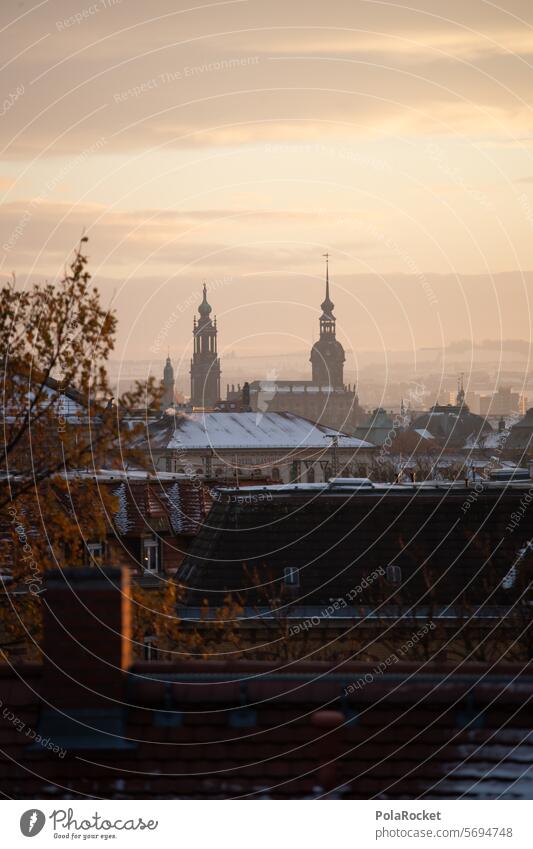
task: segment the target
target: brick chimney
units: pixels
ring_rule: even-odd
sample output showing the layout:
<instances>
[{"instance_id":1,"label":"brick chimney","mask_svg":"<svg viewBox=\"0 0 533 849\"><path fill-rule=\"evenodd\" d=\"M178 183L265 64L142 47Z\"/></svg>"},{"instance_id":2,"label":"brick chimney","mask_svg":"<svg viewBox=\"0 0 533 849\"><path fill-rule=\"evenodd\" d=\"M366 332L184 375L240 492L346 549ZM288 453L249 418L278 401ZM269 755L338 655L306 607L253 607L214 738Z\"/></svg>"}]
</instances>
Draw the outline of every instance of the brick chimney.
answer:
<instances>
[{"instance_id":1,"label":"brick chimney","mask_svg":"<svg viewBox=\"0 0 533 849\"><path fill-rule=\"evenodd\" d=\"M128 569L112 568L71 568L50 572L46 579L46 591L42 596L44 606L43 697L52 706L59 708L88 708L105 707L123 698L125 673L131 663L131 601Z\"/></svg>"}]
</instances>

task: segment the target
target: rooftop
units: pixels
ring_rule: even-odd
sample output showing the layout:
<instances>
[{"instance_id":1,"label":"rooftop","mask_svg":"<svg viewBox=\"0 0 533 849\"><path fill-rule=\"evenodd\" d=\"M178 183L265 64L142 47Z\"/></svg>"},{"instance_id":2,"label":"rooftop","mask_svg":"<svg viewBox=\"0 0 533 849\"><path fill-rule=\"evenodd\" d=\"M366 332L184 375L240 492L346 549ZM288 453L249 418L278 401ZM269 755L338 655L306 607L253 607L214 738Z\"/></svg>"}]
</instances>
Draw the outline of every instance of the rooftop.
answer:
<instances>
[{"instance_id":1,"label":"rooftop","mask_svg":"<svg viewBox=\"0 0 533 849\"><path fill-rule=\"evenodd\" d=\"M220 450L225 449L281 449L285 450L310 449L326 450L328 446L327 437L339 436L339 447L354 450L373 447L371 444L288 412L237 412L233 413L213 412L199 413L166 416L148 427L147 439L152 449Z\"/></svg>"},{"instance_id":2,"label":"rooftop","mask_svg":"<svg viewBox=\"0 0 533 849\"><path fill-rule=\"evenodd\" d=\"M533 795L533 732L531 718L533 675L531 664L399 662L392 666L374 663L261 662L204 660L130 664L123 648L129 644L129 597L124 571L93 569L51 573L46 594L44 664L0 665L1 736L0 791L10 799L224 799L233 798L460 799L531 799Z\"/></svg>"}]
</instances>

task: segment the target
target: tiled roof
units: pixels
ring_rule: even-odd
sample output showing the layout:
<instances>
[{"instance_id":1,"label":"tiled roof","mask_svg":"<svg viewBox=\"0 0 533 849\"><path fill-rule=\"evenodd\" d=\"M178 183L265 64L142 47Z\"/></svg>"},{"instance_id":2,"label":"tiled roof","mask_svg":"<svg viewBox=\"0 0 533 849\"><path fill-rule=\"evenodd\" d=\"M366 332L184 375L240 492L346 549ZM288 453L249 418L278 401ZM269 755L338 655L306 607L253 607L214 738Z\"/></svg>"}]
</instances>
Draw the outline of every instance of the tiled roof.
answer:
<instances>
[{"instance_id":1,"label":"tiled roof","mask_svg":"<svg viewBox=\"0 0 533 849\"><path fill-rule=\"evenodd\" d=\"M0 667L0 694L4 708L0 715L0 792L15 798L303 798L325 796L359 799L533 798L533 735L531 719L533 675L517 666L487 667L471 664L455 669L431 664L421 668L405 663L381 674L371 674L367 664L351 664L332 670L322 664L300 664L282 668L243 662L226 664L207 662L172 665L136 664L126 678L123 744L112 751L104 748L84 748L80 730L78 745L70 732L67 754L40 747L30 744L45 706L38 703L40 667L24 665L14 672Z\"/></svg>"},{"instance_id":2,"label":"tiled roof","mask_svg":"<svg viewBox=\"0 0 533 849\"><path fill-rule=\"evenodd\" d=\"M311 485L222 490L202 528L190 548L183 568L191 605L198 605L204 595L217 605L227 593L238 594L248 604L264 602L263 584L271 598L283 596L284 569L290 567L298 571L299 588L286 603L305 605L328 604L331 598L349 598L353 588L363 584L370 574L391 565L401 570L400 587L392 588L385 577L371 583L357 595L357 605L370 605L397 597L399 591L404 605L476 603L511 605L527 584L526 571L531 569L531 558L521 567L523 584L510 587L501 584L522 548L533 535L533 514L527 510L512 535L505 528L530 487L530 481L520 485L480 484L477 489L459 485L363 486L350 489Z\"/></svg>"}]
</instances>

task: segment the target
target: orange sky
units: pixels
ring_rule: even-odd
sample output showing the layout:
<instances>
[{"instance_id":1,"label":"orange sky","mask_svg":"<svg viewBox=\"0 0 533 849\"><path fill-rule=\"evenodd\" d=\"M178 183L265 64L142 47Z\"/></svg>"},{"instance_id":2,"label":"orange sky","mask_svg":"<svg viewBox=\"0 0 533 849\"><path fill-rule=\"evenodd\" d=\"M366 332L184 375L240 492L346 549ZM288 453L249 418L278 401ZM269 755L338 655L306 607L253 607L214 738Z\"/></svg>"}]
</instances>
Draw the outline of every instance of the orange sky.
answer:
<instances>
[{"instance_id":1,"label":"orange sky","mask_svg":"<svg viewBox=\"0 0 533 849\"><path fill-rule=\"evenodd\" d=\"M3 2L0 12L1 74L0 252L3 274L16 270L20 281L56 277L81 232L88 232L92 270L107 302L113 300L120 318L119 357L149 358L170 315L173 319L164 344L181 353L189 342L196 294L207 279L225 348L253 352L305 349L316 334L325 250L329 250L339 331L346 348L420 347L466 338L529 337L533 220L533 6L524 0L495 4L478 0L424 0L410 4L367 0L274 2L243 0L197 4L135 0Z\"/></svg>"}]
</instances>

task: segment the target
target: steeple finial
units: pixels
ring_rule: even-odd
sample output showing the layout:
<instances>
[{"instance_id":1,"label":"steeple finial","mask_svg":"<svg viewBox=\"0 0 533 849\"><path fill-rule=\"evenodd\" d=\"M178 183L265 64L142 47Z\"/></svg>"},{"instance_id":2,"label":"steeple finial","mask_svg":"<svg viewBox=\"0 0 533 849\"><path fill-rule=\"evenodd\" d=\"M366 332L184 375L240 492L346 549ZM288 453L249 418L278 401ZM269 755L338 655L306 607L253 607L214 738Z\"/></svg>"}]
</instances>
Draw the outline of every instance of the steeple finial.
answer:
<instances>
[{"instance_id":1,"label":"steeple finial","mask_svg":"<svg viewBox=\"0 0 533 849\"><path fill-rule=\"evenodd\" d=\"M326 291L325 298L321 306L323 312L323 316L329 319L333 319L333 313L334 305L330 298L329 283L329 253L327 252L323 255L326 259Z\"/></svg>"},{"instance_id":2,"label":"steeple finial","mask_svg":"<svg viewBox=\"0 0 533 849\"><path fill-rule=\"evenodd\" d=\"M326 259L326 300L329 300L329 253L327 252L323 255Z\"/></svg>"},{"instance_id":3,"label":"steeple finial","mask_svg":"<svg viewBox=\"0 0 533 849\"><path fill-rule=\"evenodd\" d=\"M207 287L205 281L203 284L203 298L198 310L202 318L207 318L210 314L212 309L207 300Z\"/></svg>"}]
</instances>

